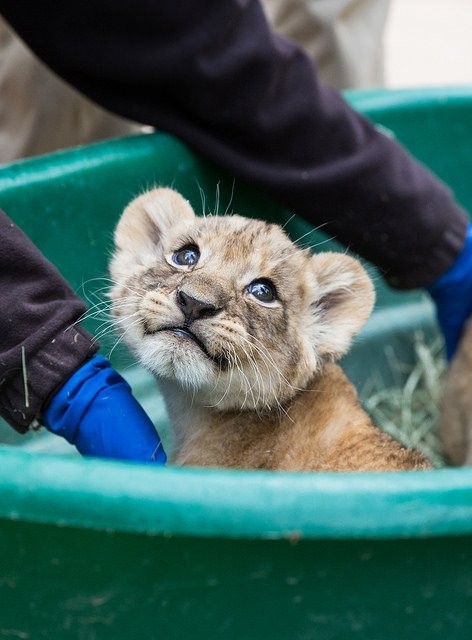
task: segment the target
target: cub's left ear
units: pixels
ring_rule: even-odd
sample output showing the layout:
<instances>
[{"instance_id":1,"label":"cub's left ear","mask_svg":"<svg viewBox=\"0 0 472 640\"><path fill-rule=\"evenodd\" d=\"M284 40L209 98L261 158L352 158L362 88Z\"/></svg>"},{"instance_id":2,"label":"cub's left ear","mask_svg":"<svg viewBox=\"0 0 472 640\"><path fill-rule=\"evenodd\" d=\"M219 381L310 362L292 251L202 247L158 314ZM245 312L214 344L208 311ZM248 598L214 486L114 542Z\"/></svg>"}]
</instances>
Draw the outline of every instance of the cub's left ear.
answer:
<instances>
[{"instance_id":1,"label":"cub's left ear","mask_svg":"<svg viewBox=\"0 0 472 640\"><path fill-rule=\"evenodd\" d=\"M312 255L311 262L313 281L311 310L312 312L314 345L316 354L336 359L347 353L353 337L359 332L372 311L375 300L375 291L371 280L367 273L358 260L342 254L328 252Z\"/></svg>"},{"instance_id":2,"label":"cub's left ear","mask_svg":"<svg viewBox=\"0 0 472 640\"><path fill-rule=\"evenodd\" d=\"M176 234L186 229L195 219L195 215L191 206L179 193L169 188L157 188L143 194L132 201L125 209L119 221L115 231L115 249L129 253L137 257L148 254L153 254L156 248L170 231Z\"/></svg>"}]
</instances>

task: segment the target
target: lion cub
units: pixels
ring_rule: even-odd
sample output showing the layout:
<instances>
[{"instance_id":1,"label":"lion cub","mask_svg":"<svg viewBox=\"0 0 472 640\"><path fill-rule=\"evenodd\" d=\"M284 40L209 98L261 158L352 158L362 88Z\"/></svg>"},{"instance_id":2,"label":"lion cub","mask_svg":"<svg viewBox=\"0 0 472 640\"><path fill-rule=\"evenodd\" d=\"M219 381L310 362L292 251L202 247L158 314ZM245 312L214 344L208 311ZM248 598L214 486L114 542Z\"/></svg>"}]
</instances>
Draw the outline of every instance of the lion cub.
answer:
<instances>
[{"instance_id":1,"label":"lion cub","mask_svg":"<svg viewBox=\"0 0 472 640\"><path fill-rule=\"evenodd\" d=\"M472 319L467 324L448 372L440 408L439 431L444 451L450 463L459 466L472 466Z\"/></svg>"},{"instance_id":2,"label":"lion cub","mask_svg":"<svg viewBox=\"0 0 472 640\"><path fill-rule=\"evenodd\" d=\"M430 465L422 455L403 446L373 426L359 402L355 389L334 361L347 352L352 339L368 318L374 303L373 285L359 262L343 254L325 253L313 254L294 245L279 226L237 216L197 218L188 202L171 189L155 189L134 200L126 209L115 231L116 250L111 262L112 296L116 326L141 362L159 381L176 437L175 463L200 466L292 470L384 470L427 469Z\"/></svg>"}]
</instances>

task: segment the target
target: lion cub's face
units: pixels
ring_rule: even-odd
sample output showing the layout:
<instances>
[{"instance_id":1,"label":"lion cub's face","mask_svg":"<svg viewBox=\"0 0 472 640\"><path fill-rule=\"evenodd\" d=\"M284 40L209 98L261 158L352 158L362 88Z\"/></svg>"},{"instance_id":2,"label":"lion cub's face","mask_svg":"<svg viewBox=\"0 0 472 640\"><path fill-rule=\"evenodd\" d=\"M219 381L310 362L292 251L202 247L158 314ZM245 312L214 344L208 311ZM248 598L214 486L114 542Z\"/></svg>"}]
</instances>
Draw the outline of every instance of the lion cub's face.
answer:
<instances>
[{"instance_id":1,"label":"lion cub's face","mask_svg":"<svg viewBox=\"0 0 472 640\"><path fill-rule=\"evenodd\" d=\"M275 407L304 387L326 358L337 358L346 352L352 338L370 314L374 297L372 284L358 261L341 254L328 253L315 255L294 245L279 226L235 216L197 218L186 200L170 189L156 189L134 200L124 212L115 233L116 251L111 263L113 308L117 327L142 364L158 377L169 379L194 394L194 401L222 409L254 409L259 411Z\"/></svg>"}]
</instances>

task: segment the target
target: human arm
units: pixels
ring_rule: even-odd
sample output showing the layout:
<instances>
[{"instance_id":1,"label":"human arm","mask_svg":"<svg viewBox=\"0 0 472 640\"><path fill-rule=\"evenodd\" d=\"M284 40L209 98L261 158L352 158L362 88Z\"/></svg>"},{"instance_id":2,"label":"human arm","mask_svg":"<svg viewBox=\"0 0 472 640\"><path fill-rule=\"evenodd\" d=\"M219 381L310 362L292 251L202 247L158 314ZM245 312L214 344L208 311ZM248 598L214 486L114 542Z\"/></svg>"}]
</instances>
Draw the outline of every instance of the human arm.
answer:
<instances>
[{"instance_id":1,"label":"human arm","mask_svg":"<svg viewBox=\"0 0 472 640\"><path fill-rule=\"evenodd\" d=\"M0 298L2 306L0 317L0 413L19 432L25 433L33 421L40 417L42 408L53 393L73 372L95 354L98 348L91 335L76 323L85 311L85 305L73 292L54 267L29 240L26 236L4 213L0 211L0 236L2 248L0 252Z\"/></svg>"},{"instance_id":2,"label":"human arm","mask_svg":"<svg viewBox=\"0 0 472 640\"><path fill-rule=\"evenodd\" d=\"M3 303L0 318L0 413L19 433L25 433L31 425L45 423L51 431L62 435L83 454L164 463L165 457L159 438L151 422L132 395L129 387L104 358L94 356L99 346L91 335L77 324L85 311L85 305L74 293L55 268L5 214L0 211L0 299Z\"/></svg>"},{"instance_id":3,"label":"human arm","mask_svg":"<svg viewBox=\"0 0 472 640\"><path fill-rule=\"evenodd\" d=\"M185 0L181 2L133 0L71 2L0 0L0 10L37 54L58 73L98 103L119 114L176 134L204 156L270 193L296 213L313 222L375 264L394 287L411 288L430 284L452 264L464 243L467 218L446 187L399 146L352 110L338 93L319 82L311 63L295 45L271 33L257 2L238 0Z\"/></svg>"},{"instance_id":4,"label":"human arm","mask_svg":"<svg viewBox=\"0 0 472 640\"><path fill-rule=\"evenodd\" d=\"M427 288L436 305L438 321L445 339L446 355L448 360L452 359L463 331L466 320L472 315L472 224L468 224L464 247L450 268L431 284Z\"/></svg>"}]
</instances>

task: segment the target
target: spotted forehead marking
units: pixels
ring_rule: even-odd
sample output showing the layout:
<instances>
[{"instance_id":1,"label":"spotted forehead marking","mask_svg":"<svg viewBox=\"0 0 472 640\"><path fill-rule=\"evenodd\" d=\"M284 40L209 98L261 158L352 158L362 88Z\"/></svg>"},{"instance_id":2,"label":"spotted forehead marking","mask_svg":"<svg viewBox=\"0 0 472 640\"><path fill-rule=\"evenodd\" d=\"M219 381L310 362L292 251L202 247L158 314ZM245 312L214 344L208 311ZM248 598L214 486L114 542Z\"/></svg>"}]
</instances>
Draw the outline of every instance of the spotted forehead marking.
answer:
<instances>
[{"instance_id":1,"label":"spotted forehead marking","mask_svg":"<svg viewBox=\"0 0 472 640\"><path fill-rule=\"evenodd\" d=\"M270 224L263 221L246 219L239 216L200 218L194 228L196 241L200 240L204 242L209 250L226 262L235 262L248 264L255 268L271 269L280 262L285 262L287 258L297 252L297 249L282 229L276 225Z\"/></svg>"}]
</instances>

